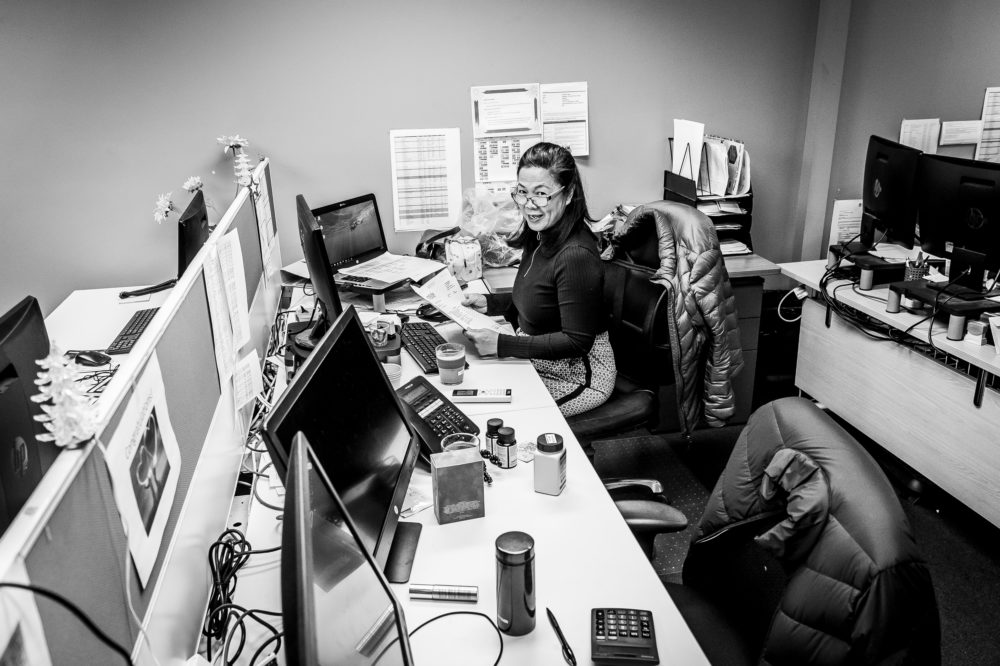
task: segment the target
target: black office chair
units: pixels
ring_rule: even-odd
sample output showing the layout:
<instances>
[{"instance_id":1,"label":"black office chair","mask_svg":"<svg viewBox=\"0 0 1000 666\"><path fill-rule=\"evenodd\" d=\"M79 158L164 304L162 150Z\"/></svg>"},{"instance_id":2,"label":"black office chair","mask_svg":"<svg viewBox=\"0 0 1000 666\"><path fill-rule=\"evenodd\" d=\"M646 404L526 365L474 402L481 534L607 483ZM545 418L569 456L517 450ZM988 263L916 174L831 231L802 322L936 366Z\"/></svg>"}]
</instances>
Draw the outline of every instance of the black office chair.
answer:
<instances>
[{"instance_id":1,"label":"black office chair","mask_svg":"<svg viewBox=\"0 0 1000 666\"><path fill-rule=\"evenodd\" d=\"M659 411L658 389L674 382L667 319L670 306L664 287L649 280L655 271L625 256L605 262L604 298L610 310L609 333L618 371L614 390L608 401L598 407L567 419L571 429L589 456L593 456L592 442L656 425ZM670 505L661 483L657 479L604 478L605 484L647 556L653 559L655 535L685 529L689 523L683 513Z\"/></svg>"},{"instance_id":2,"label":"black office chair","mask_svg":"<svg viewBox=\"0 0 1000 666\"><path fill-rule=\"evenodd\" d=\"M893 488L873 459L853 438L813 403L801 398L783 398L760 407L749 419L709 500L684 564L683 585L665 585L712 664L940 664L940 636L938 612L929 571L920 557L909 524Z\"/></svg>"}]
</instances>

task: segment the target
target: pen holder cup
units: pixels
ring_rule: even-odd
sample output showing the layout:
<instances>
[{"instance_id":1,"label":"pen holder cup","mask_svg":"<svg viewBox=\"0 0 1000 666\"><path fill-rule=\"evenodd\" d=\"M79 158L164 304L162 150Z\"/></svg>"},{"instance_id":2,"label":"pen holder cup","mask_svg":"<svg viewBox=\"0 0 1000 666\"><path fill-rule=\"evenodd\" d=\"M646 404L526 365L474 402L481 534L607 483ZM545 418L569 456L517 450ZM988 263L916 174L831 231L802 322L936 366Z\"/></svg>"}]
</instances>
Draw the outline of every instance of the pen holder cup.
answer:
<instances>
[{"instance_id":1,"label":"pen holder cup","mask_svg":"<svg viewBox=\"0 0 1000 666\"><path fill-rule=\"evenodd\" d=\"M904 281L910 281L920 279L928 275L929 271L929 266L925 264L918 266L909 264L905 266L904 275Z\"/></svg>"}]
</instances>

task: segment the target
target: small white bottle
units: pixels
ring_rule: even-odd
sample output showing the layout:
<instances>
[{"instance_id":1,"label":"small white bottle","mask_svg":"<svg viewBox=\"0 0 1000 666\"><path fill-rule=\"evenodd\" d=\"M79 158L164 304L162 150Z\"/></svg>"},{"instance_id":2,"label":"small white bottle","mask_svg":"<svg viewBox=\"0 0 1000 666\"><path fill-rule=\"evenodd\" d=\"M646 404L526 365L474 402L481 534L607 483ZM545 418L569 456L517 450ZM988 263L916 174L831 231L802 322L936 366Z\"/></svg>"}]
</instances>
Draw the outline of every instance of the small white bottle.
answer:
<instances>
[{"instance_id":1,"label":"small white bottle","mask_svg":"<svg viewBox=\"0 0 1000 666\"><path fill-rule=\"evenodd\" d=\"M536 492L553 495L560 495L566 484L566 453L562 437L555 433L546 433L538 436L536 443L536 451L534 459L534 487Z\"/></svg>"}]
</instances>

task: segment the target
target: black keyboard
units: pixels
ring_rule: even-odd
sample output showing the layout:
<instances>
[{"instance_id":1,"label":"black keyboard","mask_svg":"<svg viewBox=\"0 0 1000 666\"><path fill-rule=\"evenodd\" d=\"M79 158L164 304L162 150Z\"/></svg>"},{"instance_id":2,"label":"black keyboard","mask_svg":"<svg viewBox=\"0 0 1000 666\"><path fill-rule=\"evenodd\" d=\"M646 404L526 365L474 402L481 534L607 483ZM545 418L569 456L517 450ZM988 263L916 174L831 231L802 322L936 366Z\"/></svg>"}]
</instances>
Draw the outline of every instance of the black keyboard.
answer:
<instances>
[{"instance_id":1,"label":"black keyboard","mask_svg":"<svg viewBox=\"0 0 1000 666\"><path fill-rule=\"evenodd\" d=\"M408 322L402 325L401 338L403 346L420 367L424 374L434 374L438 372L435 349L440 344L447 342L431 323L424 322Z\"/></svg>"},{"instance_id":2,"label":"black keyboard","mask_svg":"<svg viewBox=\"0 0 1000 666\"><path fill-rule=\"evenodd\" d=\"M130 352L139 338L159 309L160 308L150 308L136 311L105 351L108 354L126 354Z\"/></svg>"}]
</instances>

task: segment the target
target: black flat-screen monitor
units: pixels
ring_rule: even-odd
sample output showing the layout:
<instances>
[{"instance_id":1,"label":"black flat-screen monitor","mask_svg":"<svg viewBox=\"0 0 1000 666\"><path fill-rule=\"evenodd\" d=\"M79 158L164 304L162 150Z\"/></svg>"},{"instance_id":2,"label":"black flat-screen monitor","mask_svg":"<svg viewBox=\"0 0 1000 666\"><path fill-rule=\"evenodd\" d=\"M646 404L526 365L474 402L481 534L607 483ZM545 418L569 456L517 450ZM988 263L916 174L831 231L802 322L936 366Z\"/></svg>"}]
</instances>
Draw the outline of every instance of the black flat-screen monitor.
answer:
<instances>
[{"instance_id":1,"label":"black flat-screen monitor","mask_svg":"<svg viewBox=\"0 0 1000 666\"><path fill-rule=\"evenodd\" d=\"M179 219L178 226L178 280L182 276L185 270L208 239L211 232L209 224L207 208L203 192L198 189Z\"/></svg>"},{"instance_id":2,"label":"black flat-screen monitor","mask_svg":"<svg viewBox=\"0 0 1000 666\"><path fill-rule=\"evenodd\" d=\"M0 317L0 487L0 534L4 531L25 503L58 453L55 444L37 441L37 436L47 431L34 417L43 413L41 407L29 398L39 392L34 382L40 369L36 362L49 354L50 344L42 315L37 300L29 295Z\"/></svg>"},{"instance_id":3,"label":"black flat-screen monitor","mask_svg":"<svg viewBox=\"0 0 1000 666\"><path fill-rule=\"evenodd\" d=\"M281 589L286 663L307 666L352 664L389 666L410 665L412 661L403 611L366 546L359 530L304 435L298 432L293 439L290 454L282 526Z\"/></svg>"},{"instance_id":4,"label":"black flat-screen monitor","mask_svg":"<svg viewBox=\"0 0 1000 666\"><path fill-rule=\"evenodd\" d=\"M370 193L314 209L312 212L324 232L327 254L334 271L365 262L387 251L387 245L374 194Z\"/></svg>"},{"instance_id":5,"label":"black flat-screen monitor","mask_svg":"<svg viewBox=\"0 0 1000 666\"><path fill-rule=\"evenodd\" d=\"M318 303L311 328L296 335L294 340L299 349L312 350L328 328L331 321L342 313L342 307L330 264L322 230L302 195L297 195L296 200L299 235L304 257Z\"/></svg>"},{"instance_id":6,"label":"black flat-screen monitor","mask_svg":"<svg viewBox=\"0 0 1000 666\"><path fill-rule=\"evenodd\" d=\"M861 243L868 249L881 239L911 249L914 244L917 213L914 192L915 179L920 150L873 135L870 139L866 156L863 187L863 213L861 229Z\"/></svg>"},{"instance_id":7,"label":"black flat-screen monitor","mask_svg":"<svg viewBox=\"0 0 1000 666\"><path fill-rule=\"evenodd\" d=\"M1000 267L1000 164L939 155L923 155L918 170L917 200L922 248L939 257L960 248L964 257L963 263L973 269L968 278L958 281L974 289L981 289L984 270L997 271Z\"/></svg>"},{"instance_id":8,"label":"black flat-screen monitor","mask_svg":"<svg viewBox=\"0 0 1000 666\"><path fill-rule=\"evenodd\" d=\"M399 523L399 515L412 472L420 450L420 438L409 426L397 397L353 307L349 307L334 323L273 407L264 423L265 441L273 463L280 476L286 475L289 450L296 432L303 432L313 445L318 461L343 499L356 523L362 539L392 582L405 582L419 535L420 523Z\"/></svg>"}]
</instances>

